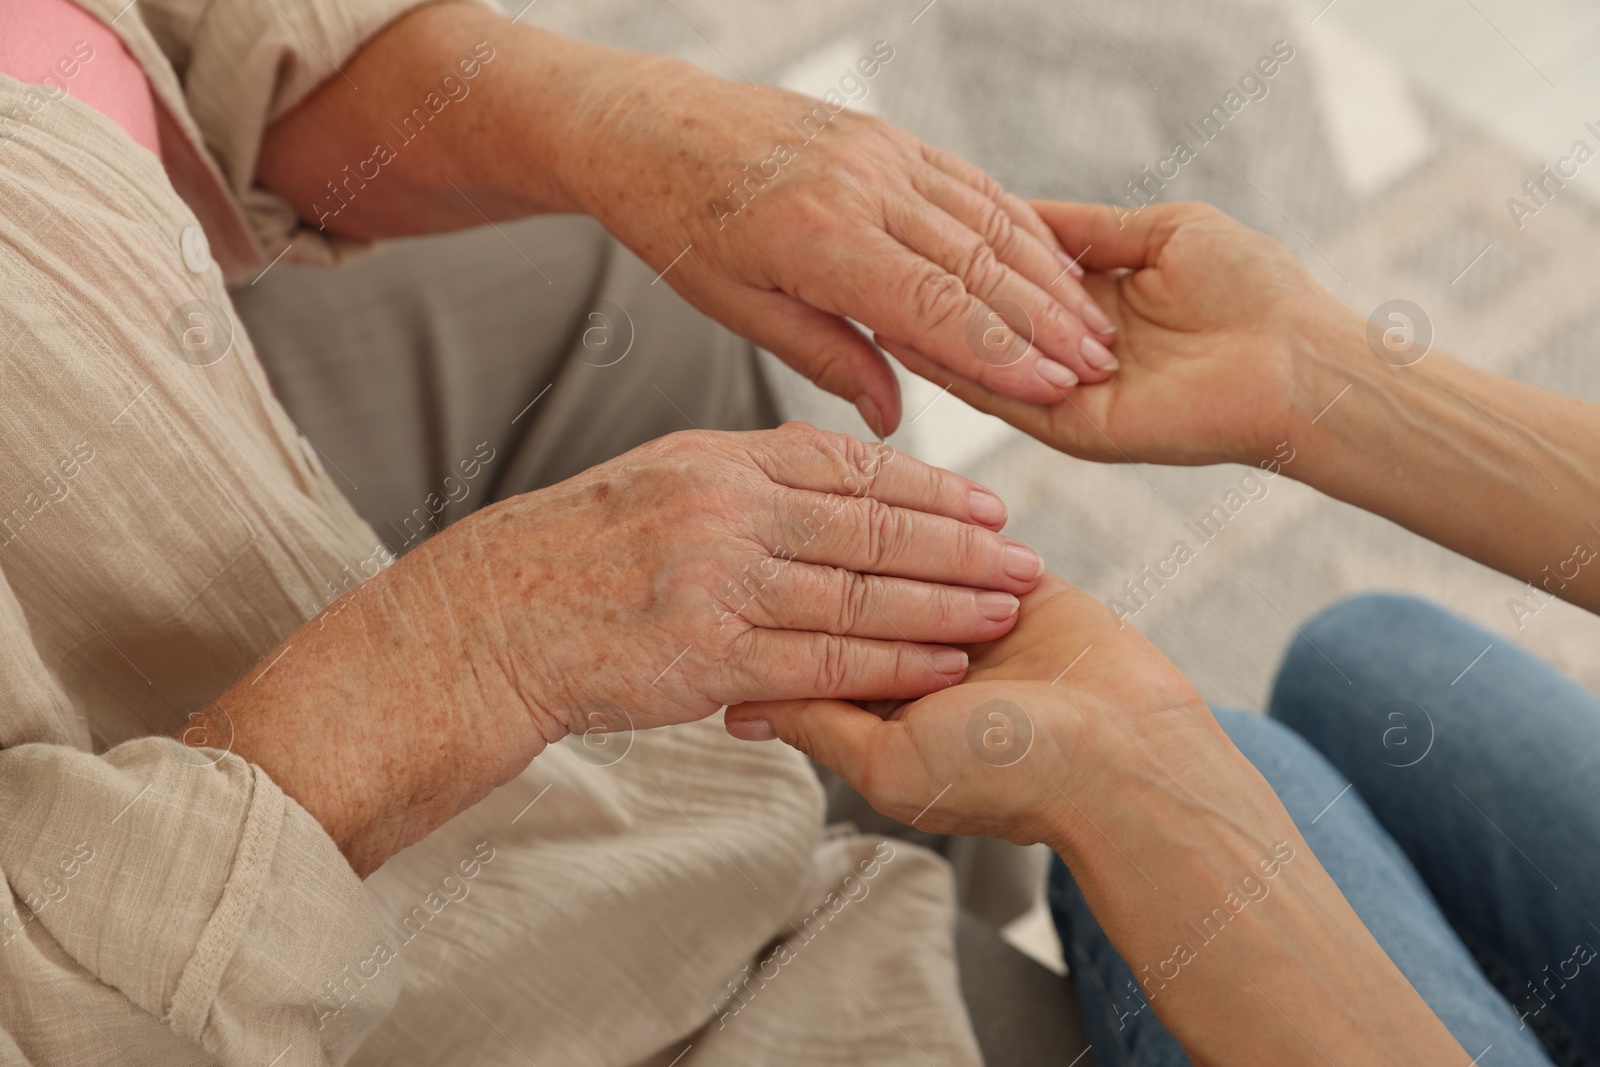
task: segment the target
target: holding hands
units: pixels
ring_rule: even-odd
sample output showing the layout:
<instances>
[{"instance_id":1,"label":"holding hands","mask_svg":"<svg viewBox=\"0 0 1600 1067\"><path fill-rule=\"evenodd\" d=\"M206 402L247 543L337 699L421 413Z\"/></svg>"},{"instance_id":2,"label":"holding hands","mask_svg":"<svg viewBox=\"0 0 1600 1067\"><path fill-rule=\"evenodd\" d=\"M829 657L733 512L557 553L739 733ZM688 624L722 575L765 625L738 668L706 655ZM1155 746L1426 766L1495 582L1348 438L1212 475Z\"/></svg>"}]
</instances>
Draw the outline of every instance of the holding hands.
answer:
<instances>
[{"instance_id":1,"label":"holding hands","mask_svg":"<svg viewBox=\"0 0 1600 1067\"><path fill-rule=\"evenodd\" d=\"M1023 599L1020 623L1001 639L975 646L966 682L902 705L883 718L856 704L832 699L732 706L727 713L728 732L750 740L779 737L835 771L883 813L931 832L994 836L1025 844L1043 840L1062 850L1061 829L1075 822L1073 804L1092 808L1117 798L1111 770L1126 769L1128 751L1146 746L1136 739L1148 734L1215 741L1221 735L1207 707L1184 676L1134 628L1122 626L1105 606L1051 574Z\"/></svg>"},{"instance_id":2,"label":"holding hands","mask_svg":"<svg viewBox=\"0 0 1600 1067\"><path fill-rule=\"evenodd\" d=\"M1332 346L1324 343L1360 320L1317 286L1298 260L1279 244L1208 205L1196 203L1156 204L1134 214L1109 206L1038 201L1033 204L1066 247L1091 269L1084 285L1117 322L1119 371L1110 381L1060 394L1046 405L1023 403L945 368L918 350L881 336L878 341L913 370L978 408L1000 417L1051 446L1083 459L1191 465L1236 462L1252 465L1273 454L1297 415L1314 416L1331 396L1312 396L1303 363Z\"/></svg>"},{"instance_id":3,"label":"holding hands","mask_svg":"<svg viewBox=\"0 0 1600 1067\"><path fill-rule=\"evenodd\" d=\"M912 370L1061 451L1089 460L1195 465L1231 462L1255 466L1297 455L1290 477L1529 584L1591 610L1600 610L1600 571L1551 564L1586 556L1594 500L1600 498L1597 406L1461 363L1418 339L1399 318L1367 320L1321 288L1292 254L1276 242L1202 203L1156 204L1133 214L1108 206L1034 202L1063 245L1089 267L1087 290L1117 321L1119 371L1107 381L1084 384L1043 405L1019 402L886 337L879 340ZM1515 524L1486 528L1483 515L1516 513ZM1407 329L1378 333L1384 321Z\"/></svg>"},{"instance_id":4,"label":"holding hands","mask_svg":"<svg viewBox=\"0 0 1600 1067\"><path fill-rule=\"evenodd\" d=\"M909 699L953 685L966 675L969 654L954 645L994 640L1015 625L1021 595L1036 585L1042 566L1036 553L997 532L1006 518L1001 501L973 482L877 446L794 424L763 433L681 433L650 443L559 485L502 501L447 527L294 633L270 658L271 668L236 683L187 732L188 740L224 735L319 819L362 875L519 773L547 746L572 733L613 732L695 721L727 704L822 695L850 699Z\"/></svg>"}]
</instances>

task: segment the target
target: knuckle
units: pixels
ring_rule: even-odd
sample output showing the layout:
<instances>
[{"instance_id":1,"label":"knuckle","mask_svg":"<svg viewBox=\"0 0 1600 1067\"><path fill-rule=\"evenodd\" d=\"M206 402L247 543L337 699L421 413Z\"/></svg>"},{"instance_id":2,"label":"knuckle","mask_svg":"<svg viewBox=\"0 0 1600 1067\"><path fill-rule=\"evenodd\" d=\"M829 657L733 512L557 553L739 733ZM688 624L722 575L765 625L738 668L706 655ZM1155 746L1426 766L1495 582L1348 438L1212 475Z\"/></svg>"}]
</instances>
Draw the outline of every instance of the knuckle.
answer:
<instances>
[{"instance_id":1,"label":"knuckle","mask_svg":"<svg viewBox=\"0 0 1600 1067\"><path fill-rule=\"evenodd\" d=\"M958 523L956 529L954 549L958 566L962 573L987 574L992 553L994 535L982 528L965 523Z\"/></svg>"},{"instance_id":2,"label":"knuckle","mask_svg":"<svg viewBox=\"0 0 1600 1067\"><path fill-rule=\"evenodd\" d=\"M918 146L923 159L929 165L942 168L950 154L937 146L925 141L919 141Z\"/></svg>"},{"instance_id":3,"label":"knuckle","mask_svg":"<svg viewBox=\"0 0 1600 1067\"><path fill-rule=\"evenodd\" d=\"M1038 329L1024 332L1031 342L1040 333L1048 332L1057 335L1071 335L1080 331L1077 319L1065 306L1055 299L1046 299L1040 308L1035 311Z\"/></svg>"},{"instance_id":4,"label":"knuckle","mask_svg":"<svg viewBox=\"0 0 1600 1067\"><path fill-rule=\"evenodd\" d=\"M867 577L848 571L840 571L841 580L838 587L835 620L837 633L844 634L857 632L865 621L870 608L868 581Z\"/></svg>"},{"instance_id":5,"label":"knuckle","mask_svg":"<svg viewBox=\"0 0 1600 1067\"><path fill-rule=\"evenodd\" d=\"M1003 252L1013 247L1019 236L1018 229L1010 214L999 205L991 201L984 209L984 216L981 221L979 233L989 247Z\"/></svg>"},{"instance_id":6,"label":"knuckle","mask_svg":"<svg viewBox=\"0 0 1600 1067\"><path fill-rule=\"evenodd\" d=\"M953 630L957 624L965 620L967 613L966 604L967 596L945 588L939 588L928 600L926 607L927 617L940 632L947 632Z\"/></svg>"},{"instance_id":7,"label":"knuckle","mask_svg":"<svg viewBox=\"0 0 1600 1067\"><path fill-rule=\"evenodd\" d=\"M968 305L968 292L960 277L934 267L912 276L909 283L912 287L909 304L916 323L924 330L931 331L961 324Z\"/></svg>"},{"instance_id":8,"label":"knuckle","mask_svg":"<svg viewBox=\"0 0 1600 1067\"><path fill-rule=\"evenodd\" d=\"M897 510L874 499L868 498L863 501L863 515L862 528L864 540L863 554L868 566L879 570L895 555L903 535L902 525Z\"/></svg>"},{"instance_id":9,"label":"knuckle","mask_svg":"<svg viewBox=\"0 0 1600 1067\"><path fill-rule=\"evenodd\" d=\"M844 435L824 430L814 430L795 443L807 449L830 470L837 470L843 467L847 461L848 438Z\"/></svg>"},{"instance_id":10,"label":"knuckle","mask_svg":"<svg viewBox=\"0 0 1600 1067\"><path fill-rule=\"evenodd\" d=\"M816 443L827 434L810 423L799 421L789 421L770 431L756 431L761 436L762 452L768 455L794 454L808 448L816 448Z\"/></svg>"},{"instance_id":11,"label":"knuckle","mask_svg":"<svg viewBox=\"0 0 1600 1067\"><path fill-rule=\"evenodd\" d=\"M800 439L807 445L825 457L830 458L836 458L840 443L846 436L836 432L807 425Z\"/></svg>"},{"instance_id":12,"label":"knuckle","mask_svg":"<svg viewBox=\"0 0 1600 1067\"><path fill-rule=\"evenodd\" d=\"M676 452L697 451L703 447L702 442L692 430L680 430L668 434L660 439L661 445L664 449Z\"/></svg>"},{"instance_id":13,"label":"knuckle","mask_svg":"<svg viewBox=\"0 0 1600 1067\"><path fill-rule=\"evenodd\" d=\"M848 435L828 431L816 430L806 442L833 473L831 483L840 495L858 497L866 494L872 482L872 474L882 462L874 451L874 445Z\"/></svg>"},{"instance_id":14,"label":"knuckle","mask_svg":"<svg viewBox=\"0 0 1600 1067\"><path fill-rule=\"evenodd\" d=\"M709 441L702 435L692 430L671 432L648 445L657 457L665 460L680 461L707 454L710 449Z\"/></svg>"},{"instance_id":15,"label":"knuckle","mask_svg":"<svg viewBox=\"0 0 1600 1067\"><path fill-rule=\"evenodd\" d=\"M953 272L961 279L968 291L977 294L992 292L1004 271L994 246L985 240L975 238L961 254Z\"/></svg>"},{"instance_id":16,"label":"knuckle","mask_svg":"<svg viewBox=\"0 0 1600 1067\"><path fill-rule=\"evenodd\" d=\"M839 211L836 204L830 202L828 198L809 189L793 194L792 201L784 206L788 209L785 213L793 229L796 240L812 241L824 239L836 231L839 224Z\"/></svg>"},{"instance_id":17,"label":"knuckle","mask_svg":"<svg viewBox=\"0 0 1600 1067\"><path fill-rule=\"evenodd\" d=\"M822 635L819 641L819 648L815 663L814 685L818 694L830 694L842 692L849 675L847 659L847 643L844 638L833 635Z\"/></svg>"},{"instance_id":18,"label":"knuckle","mask_svg":"<svg viewBox=\"0 0 1600 1067\"><path fill-rule=\"evenodd\" d=\"M874 459L873 447L866 442L856 438L839 435L837 442L837 458L842 461L841 482L847 492L857 493L861 475L870 469Z\"/></svg>"},{"instance_id":19,"label":"knuckle","mask_svg":"<svg viewBox=\"0 0 1600 1067\"><path fill-rule=\"evenodd\" d=\"M974 165L970 172L973 184L985 197L998 202L1007 195L1002 183L980 167Z\"/></svg>"}]
</instances>

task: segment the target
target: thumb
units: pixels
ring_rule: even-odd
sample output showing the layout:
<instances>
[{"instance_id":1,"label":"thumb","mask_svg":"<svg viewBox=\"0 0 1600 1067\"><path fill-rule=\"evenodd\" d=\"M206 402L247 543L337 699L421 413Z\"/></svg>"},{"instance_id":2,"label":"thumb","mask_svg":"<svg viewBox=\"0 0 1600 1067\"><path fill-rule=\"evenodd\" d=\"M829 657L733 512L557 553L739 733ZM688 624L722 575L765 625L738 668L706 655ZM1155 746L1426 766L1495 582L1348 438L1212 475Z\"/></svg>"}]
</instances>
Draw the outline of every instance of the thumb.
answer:
<instances>
[{"instance_id":1,"label":"thumb","mask_svg":"<svg viewBox=\"0 0 1600 1067\"><path fill-rule=\"evenodd\" d=\"M891 735L904 729L899 723L885 721L876 715L848 702L824 699L750 702L728 707L725 717L725 727L732 736L747 740L763 740L775 736L831 770L853 787L858 788L877 752Z\"/></svg>"},{"instance_id":2,"label":"thumb","mask_svg":"<svg viewBox=\"0 0 1600 1067\"><path fill-rule=\"evenodd\" d=\"M871 341L845 319L806 304L782 292L743 288L727 293L726 307L733 313L723 320L736 331L769 351L824 390L855 404L872 433L884 438L896 430L902 414L899 387L889 363Z\"/></svg>"},{"instance_id":3,"label":"thumb","mask_svg":"<svg viewBox=\"0 0 1600 1067\"><path fill-rule=\"evenodd\" d=\"M1162 247L1178 225L1191 219L1200 206L1188 203L1153 204L1135 211L1117 205L1038 200L1029 203L1056 235L1069 254L1078 257L1080 263L1091 270L1138 269L1154 264Z\"/></svg>"}]
</instances>

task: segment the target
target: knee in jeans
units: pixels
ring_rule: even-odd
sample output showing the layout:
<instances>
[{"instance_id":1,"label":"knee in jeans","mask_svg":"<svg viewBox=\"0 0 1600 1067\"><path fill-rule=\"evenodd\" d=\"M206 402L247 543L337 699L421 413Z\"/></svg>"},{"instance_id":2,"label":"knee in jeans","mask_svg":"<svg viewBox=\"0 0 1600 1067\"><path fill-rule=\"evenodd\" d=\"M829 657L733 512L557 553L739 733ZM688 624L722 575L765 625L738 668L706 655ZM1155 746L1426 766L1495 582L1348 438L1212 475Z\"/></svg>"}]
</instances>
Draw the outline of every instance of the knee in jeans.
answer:
<instances>
[{"instance_id":1,"label":"knee in jeans","mask_svg":"<svg viewBox=\"0 0 1600 1067\"><path fill-rule=\"evenodd\" d=\"M1341 687L1361 688L1364 680L1392 677L1421 639L1433 643L1470 628L1470 624L1428 600L1400 593L1363 593L1332 604L1300 627L1285 656L1276 688L1282 689L1286 682L1338 682Z\"/></svg>"},{"instance_id":2,"label":"knee in jeans","mask_svg":"<svg viewBox=\"0 0 1600 1067\"><path fill-rule=\"evenodd\" d=\"M1402 593L1375 592L1359 594L1337 602L1323 610L1301 628L1307 638L1337 663L1333 648L1343 652L1357 665L1371 654L1400 647L1423 632L1437 632L1440 627L1460 624L1455 616L1428 600Z\"/></svg>"},{"instance_id":3,"label":"knee in jeans","mask_svg":"<svg viewBox=\"0 0 1600 1067\"><path fill-rule=\"evenodd\" d=\"M1274 684L1268 714L1287 723L1325 752L1330 734L1372 733L1372 723L1386 714L1394 700L1404 699L1420 680L1413 663L1420 646L1432 645L1470 628L1470 624L1427 600L1399 593L1364 593L1335 603L1304 624L1290 646Z\"/></svg>"}]
</instances>

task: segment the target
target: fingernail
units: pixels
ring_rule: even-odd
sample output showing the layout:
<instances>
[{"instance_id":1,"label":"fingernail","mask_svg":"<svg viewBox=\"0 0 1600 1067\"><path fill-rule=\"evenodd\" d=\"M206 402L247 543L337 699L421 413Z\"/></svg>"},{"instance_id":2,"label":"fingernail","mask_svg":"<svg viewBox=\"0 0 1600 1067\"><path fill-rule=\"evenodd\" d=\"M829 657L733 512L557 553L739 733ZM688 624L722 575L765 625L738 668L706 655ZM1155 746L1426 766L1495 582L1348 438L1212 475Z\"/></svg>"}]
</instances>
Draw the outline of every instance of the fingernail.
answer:
<instances>
[{"instance_id":1,"label":"fingernail","mask_svg":"<svg viewBox=\"0 0 1600 1067\"><path fill-rule=\"evenodd\" d=\"M964 673L968 665L968 653L957 649L944 649L932 653L930 659L935 670L939 673L948 675Z\"/></svg>"},{"instance_id":2,"label":"fingernail","mask_svg":"<svg viewBox=\"0 0 1600 1067\"><path fill-rule=\"evenodd\" d=\"M1047 358L1041 358L1037 368L1038 376L1049 384L1061 389L1070 388L1078 384L1079 378L1068 368Z\"/></svg>"},{"instance_id":3,"label":"fingernail","mask_svg":"<svg viewBox=\"0 0 1600 1067\"><path fill-rule=\"evenodd\" d=\"M1082 311L1082 318L1086 325L1096 332L1104 334L1116 332L1116 328L1109 315L1097 304L1091 300L1085 302Z\"/></svg>"},{"instance_id":4,"label":"fingernail","mask_svg":"<svg viewBox=\"0 0 1600 1067\"><path fill-rule=\"evenodd\" d=\"M732 736L738 739L749 741L766 741L775 739L777 735L770 722L764 719L750 719L731 722L726 723L726 730Z\"/></svg>"},{"instance_id":5,"label":"fingernail","mask_svg":"<svg viewBox=\"0 0 1600 1067\"><path fill-rule=\"evenodd\" d=\"M1080 279L1084 277L1085 271L1081 264L1063 251L1057 251L1056 255L1058 259L1068 271L1075 277Z\"/></svg>"},{"instance_id":6,"label":"fingernail","mask_svg":"<svg viewBox=\"0 0 1600 1067\"><path fill-rule=\"evenodd\" d=\"M855 400L854 404L859 413L876 437L883 438L883 425L881 413L877 405L869 395L863 394Z\"/></svg>"},{"instance_id":7,"label":"fingernail","mask_svg":"<svg viewBox=\"0 0 1600 1067\"><path fill-rule=\"evenodd\" d=\"M1018 598L1010 594L999 592L984 592L978 594L976 598L979 613L986 619L992 621L1002 621L1015 615L1020 605Z\"/></svg>"},{"instance_id":8,"label":"fingernail","mask_svg":"<svg viewBox=\"0 0 1600 1067\"><path fill-rule=\"evenodd\" d=\"M1112 371L1118 369L1119 363L1113 354L1105 345L1091 337L1085 336L1082 341L1080 347L1085 360L1093 366L1101 370Z\"/></svg>"},{"instance_id":9,"label":"fingernail","mask_svg":"<svg viewBox=\"0 0 1600 1067\"><path fill-rule=\"evenodd\" d=\"M969 512L973 519L986 525L1001 525L1006 521L1007 513L1004 504L997 496L985 490L973 490L969 496Z\"/></svg>"},{"instance_id":10,"label":"fingernail","mask_svg":"<svg viewBox=\"0 0 1600 1067\"><path fill-rule=\"evenodd\" d=\"M1017 580L1028 581L1038 577L1042 570L1042 560L1033 550L1021 545L1007 545L1004 551L1003 560L1003 569L1007 575Z\"/></svg>"}]
</instances>

